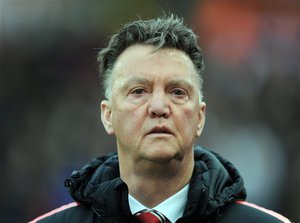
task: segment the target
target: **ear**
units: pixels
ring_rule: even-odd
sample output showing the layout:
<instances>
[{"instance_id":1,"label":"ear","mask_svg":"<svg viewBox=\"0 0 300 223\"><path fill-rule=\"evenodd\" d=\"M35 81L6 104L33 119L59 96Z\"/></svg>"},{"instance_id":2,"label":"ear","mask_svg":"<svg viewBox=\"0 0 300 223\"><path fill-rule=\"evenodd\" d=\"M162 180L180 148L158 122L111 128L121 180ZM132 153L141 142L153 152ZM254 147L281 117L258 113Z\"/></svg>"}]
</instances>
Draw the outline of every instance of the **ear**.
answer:
<instances>
[{"instance_id":1,"label":"ear","mask_svg":"<svg viewBox=\"0 0 300 223\"><path fill-rule=\"evenodd\" d=\"M112 123L112 114L113 114L111 102L107 100L103 100L101 103L100 110L101 108L101 118L103 125L106 130L106 131L109 135L113 135L114 133L114 131Z\"/></svg>"},{"instance_id":2,"label":"ear","mask_svg":"<svg viewBox=\"0 0 300 223\"><path fill-rule=\"evenodd\" d=\"M199 121L197 130L196 135L198 137L200 136L204 127L205 121L205 116L206 106L205 102L200 102L199 107Z\"/></svg>"}]
</instances>

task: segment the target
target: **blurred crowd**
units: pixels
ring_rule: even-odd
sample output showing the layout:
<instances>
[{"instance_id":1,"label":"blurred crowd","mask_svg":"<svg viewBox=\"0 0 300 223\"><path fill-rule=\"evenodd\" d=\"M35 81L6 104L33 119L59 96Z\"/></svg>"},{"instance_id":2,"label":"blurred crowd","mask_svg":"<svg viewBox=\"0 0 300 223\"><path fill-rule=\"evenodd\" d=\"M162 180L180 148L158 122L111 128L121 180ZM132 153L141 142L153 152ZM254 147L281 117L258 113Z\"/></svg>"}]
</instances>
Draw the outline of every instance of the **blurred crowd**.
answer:
<instances>
[{"instance_id":1,"label":"blurred crowd","mask_svg":"<svg viewBox=\"0 0 300 223\"><path fill-rule=\"evenodd\" d=\"M0 0L0 144L1 178L0 222L25 222L47 211L71 201L64 184L64 179L94 157L116 150L114 139L106 134L101 124L99 108L100 102L103 97L96 59L98 49L104 46L109 38L123 23L139 18L151 18L170 11L184 17L186 22L198 33L200 44L205 54L204 97L207 104L207 118L204 133L196 142L222 154L236 165L244 176L249 200L272 209L285 215L295 221L299 219L300 179L298 171L300 167L299 90L299 72L300 38L299 5L298 0L243 0L188 0L184 1L134 0L90 0L86 1L40 0Z\"/></svg>"}]
</instances>

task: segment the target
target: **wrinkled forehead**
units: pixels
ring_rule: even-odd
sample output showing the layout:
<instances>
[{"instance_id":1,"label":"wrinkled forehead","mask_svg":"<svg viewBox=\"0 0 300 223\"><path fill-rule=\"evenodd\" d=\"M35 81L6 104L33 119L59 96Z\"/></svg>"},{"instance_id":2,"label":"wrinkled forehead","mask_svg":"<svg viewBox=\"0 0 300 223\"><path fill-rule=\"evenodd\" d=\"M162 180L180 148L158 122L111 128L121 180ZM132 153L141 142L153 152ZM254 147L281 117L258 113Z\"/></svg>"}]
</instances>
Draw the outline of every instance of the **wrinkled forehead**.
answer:
<instances>
[{"instance_id":1,"label":"wrinkled forehead","mask_svg":"<svg viewBox=\"0 0 300 223\"><path fill-rule=\"evenodd\" d=\"M192 63L192 62L187 54L183 51L173 48L161 48L157 49L157 47L152 45L138 44L127 47L120 55L119 55L115 63L115 65L121 62L130 62L132 59L137 58L141 58L139 59L145 58L150 59L155 58L159 58L161 59L167 57L170 59L176 60L180 63Z\"/></svg>"},{"instance_id":2,"label":"wrinkled forehead","mask_svg":"<svg viewBox=\"0 0 300 223\"><path fill-rule=\"evenodd\" d=\"M166 48L158 49L151 45L135 45L127 48L118 58L115 64L112 72L115 78L125 77L129 75L141 75L148 76L153 74L175 76L194 79L192 80L197 82L197 73L193 63L189 57L185 52L175 49Z\"/></svg>"}]
</instances>

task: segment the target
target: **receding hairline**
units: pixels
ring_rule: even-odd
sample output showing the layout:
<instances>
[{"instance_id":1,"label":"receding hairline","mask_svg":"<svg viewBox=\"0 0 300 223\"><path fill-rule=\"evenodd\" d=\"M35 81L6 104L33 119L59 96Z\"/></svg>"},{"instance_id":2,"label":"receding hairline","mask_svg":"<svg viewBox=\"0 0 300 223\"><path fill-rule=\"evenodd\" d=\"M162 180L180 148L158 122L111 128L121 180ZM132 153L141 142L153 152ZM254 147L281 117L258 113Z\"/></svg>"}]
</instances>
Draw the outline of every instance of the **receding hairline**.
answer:
<instances>
[{"instance_id":1,"label":"receding hairline","mask_svg":"<svg viewBox=\"0 0 300 223\"><path fill-rule=\"evenodd\" d=\"M111 100L113 95L116 88L115 87L119 88L122 92L130 87L130 85L140 84L141 85L149 85L153 84L151 80L147 78L148 75L147 70L136 70L130 71L124 73L122 61L123 56L125 52L129 52L127 50L136 46L148 46L148 44L135 44L137 45L132 45L127 48L122 52L117 59L113 68L110 75L110 87L111 91L108 100ZM181 73L176 71L169 73L171 78L167 82L168 86L176 85L181 86L185 86L189 91L194 92L198 95L200 101L202 101L202 94L199 87L198 74L193 62L192 62L190 58L186 52L176 48L171 48L167 47L156 50L155 46L149 45L150 50L145 52L147 54L154 54L163 51L167 50L172 52L172 51L180 53L178 55L186 57L190 62L190 68L185 68ZM180 59L180 56L178 60L181 64L186 64L185 59ZM119 75L122 75L121 79L119 79ZM116 83L117 78L120 83Z\"/></svg>"},{"instance_id":2,"label":"receding hairline","mask_svg":"<svg viewBox=\"0 0 300 223\"><path fill-rule=\"evenodd\" d=\"M117 58L111 70L111 72L113 72L119 61L124 55L129 50L134 50L132 49L137 47L144 48L152 48L147 54L151 55L156 53L159 52L165 51L168 53L167 51L171 52L175 52L182 53L183 58L190 60L190 63L193 67L196 73L198 74L197 71L197 67L196 69L195 65L189 55L184 51L180 49L171 47L162 47L158 48L156 45L143 43L138 43L129 46L125 49L123 51ZM180 61L182 61L181 59ZM184 62L185 64L185 61Z\"/></svg>"},{"instance_id":3,"label":"receding hairline","mask_svg":"<svg viewBox=\"0 0 300 223\"><path fill-rule=\"evenodd\" d=\"M139 52L142 54L150 55L150 56L155 54L156 53L164 51L168 54L173 52L178 53L178 60L175 60L180 63L185 64L189 63L189 64L193 70L195 75L193 75L195 78L198 83L198 81L199 75L195 66L192 60L186 52L182 50L176 48L168 47L164 47L157 49L156 45L148 44L144 44L138 43L140 44L135 44L128 47L119 55L114 64L114 65L111 70L110 75L110 76L113 80L116 72L116 69L123 64L119 61L128 53L128 50L136 50L133 48L139 47L141 50L141 48L145 49L145 47L151 49L147 52ZM143 74L147 76L147 73Z\"/></svg>"},{"instance_id":4,"label":"receding hairline","mask_svg":"<svg viewBox=\"0 0 300 223\"><path fill-rule=\"evenodd\" d=\"M100 72L103 76L103 85L106 99L108 99L111 94L111 75L116 62L119 57L127 48L137 44L146 45L151 45L155 47L155 50L166 49L165 48L183 51L191 60L198 75L197 80L200 91L200 97L203 97L202 92L203 79L202 77L204 68L203 53L197 42L198 36L183 22L183 18L173 14L166 14L161 17L150 19L141 19L130 22L126 24L116 33L110 39L107 47L100 50L97 59L99 63Z\"/></svg>"}]
</instances>

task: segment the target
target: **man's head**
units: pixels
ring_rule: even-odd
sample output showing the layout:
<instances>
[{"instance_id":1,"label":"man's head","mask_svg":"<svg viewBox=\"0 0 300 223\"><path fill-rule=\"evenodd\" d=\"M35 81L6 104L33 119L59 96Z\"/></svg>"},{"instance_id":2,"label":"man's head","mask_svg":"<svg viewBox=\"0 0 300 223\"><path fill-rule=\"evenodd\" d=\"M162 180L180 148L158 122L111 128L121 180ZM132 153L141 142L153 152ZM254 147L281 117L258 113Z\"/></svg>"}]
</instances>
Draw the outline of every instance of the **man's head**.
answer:
<instances>
[{"instance_id":1,"label":"man's head","mask_svg":"<svg viewBox=\"0 0 300 223\"><path fill-rule=\"evenodd\" d=\"M106 95L108 100L101 101L101 119L108 134L116 136L120 161L120 166L125 167L124 163L133 163L149 161L154 162L174 162L184 160L185 165L192 169L193 161L192 146L195 138L201 134L205 118L205 103L201 101L202 95L200 90L201 82L200 75L203 69L202 55L196 41L196 37L191 30L185 27L180 19L172 17L168 18L135 22L125 26L119 33L112 37L108 47L101 52L99 57L102 71L106 76Z\"/></svg>"},{"instance_id":2,"label":"man's head","mask_svg":"<svg viewBox=\"0 0 300 223\"><path fill-rule=\"evenodd\" d=\"M155 50L166 48L177 49L186 53L192 61L198 74L197 79L200 95L200 100L202 100L202 76L204 68L203 58L200 47L197 42L197 37L194 32L183 24L183 20L173 15L172 15L161 18L146 20L138 20L123 26L110 40L108 46L100 51L98 57L98 61L100 64L100 74L104 77L103 84L106 99L111 99L113 80L112 72L117 59L124 50L130 46L137 44L143 44L155 46Z\"/></svg>"}]
</instances>

